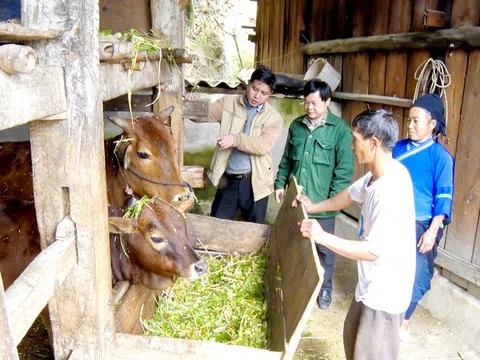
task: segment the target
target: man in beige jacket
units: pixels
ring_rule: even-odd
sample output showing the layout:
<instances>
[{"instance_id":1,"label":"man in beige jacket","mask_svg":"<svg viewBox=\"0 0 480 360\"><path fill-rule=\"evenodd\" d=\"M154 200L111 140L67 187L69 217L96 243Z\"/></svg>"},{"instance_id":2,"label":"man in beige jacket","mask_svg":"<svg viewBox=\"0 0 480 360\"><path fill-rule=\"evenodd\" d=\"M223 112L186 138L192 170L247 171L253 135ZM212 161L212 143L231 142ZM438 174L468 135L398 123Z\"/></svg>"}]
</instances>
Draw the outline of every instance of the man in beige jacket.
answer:
<instances>
[{"instance_id":1,"label":"man in beige jacket","mask_svg":"<svg viewBox=\"0 0 480 360\"><path fill-rule=\"evenodd\" d=\"M268 68L260 67L253 72L245 95L224 97L211 104L208 117L197 119L201 121L220 121L220 136L215 139L217 143L207 175L213 184L218 187L212 206L211 216L224 219L233 219L239 208L246 222L264 223L268 201L268 197L273 191L272 148L282 127L282 117L267 101L275 89L276 83L275 75Z\"/></svg>"}]
</instances>

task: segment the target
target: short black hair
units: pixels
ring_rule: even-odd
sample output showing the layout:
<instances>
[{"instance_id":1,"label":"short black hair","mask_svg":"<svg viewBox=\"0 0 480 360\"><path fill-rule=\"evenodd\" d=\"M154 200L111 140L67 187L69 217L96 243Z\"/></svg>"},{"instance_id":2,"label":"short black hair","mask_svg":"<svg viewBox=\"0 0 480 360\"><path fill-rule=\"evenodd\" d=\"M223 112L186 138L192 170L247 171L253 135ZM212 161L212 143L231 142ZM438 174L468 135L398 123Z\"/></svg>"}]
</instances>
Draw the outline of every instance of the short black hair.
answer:
<instances>
[{"instance_id":1,"label":"short black hair","mask_svg":"<svg viewBox=\"0 0 480 360\"><path fill-rule=\"evenodd\" d=\"M319 80L315 80L315 79L307 82L305 86L303 91L305 99L308 95L309 95L318 91L320 95L320 97L322 101L326 101L331 98L332 91L330 86L326 82Z\"/></svg>"},{"instance_id":2,"label":"short black hair","mask_svg":"<svg viewBox=\"0 0 480 360\"><path fill-rule=\"evenodd\" d=\"M268 68L264 66L260 66L252 73L251 77L250 82L257 80L264 83L269 86L273 92L276 88L276 77L274 73Z\"/></svg>"},{"instance_id":3,"label":"short black hair","mask_svg":"<svg viewBox=\"0 0 480 360\"><path fill-rule=\"evenodd\" d=\"M352 123L352 127L356 127L358 132L361 134L364 139L368 139L372 137L375 137L380 140L382 148L386 151L392 151L398 140L399 134L399 126L392 113L383 109L373 111L367 110L356 116Z\"/></svg>"}]
</instances>

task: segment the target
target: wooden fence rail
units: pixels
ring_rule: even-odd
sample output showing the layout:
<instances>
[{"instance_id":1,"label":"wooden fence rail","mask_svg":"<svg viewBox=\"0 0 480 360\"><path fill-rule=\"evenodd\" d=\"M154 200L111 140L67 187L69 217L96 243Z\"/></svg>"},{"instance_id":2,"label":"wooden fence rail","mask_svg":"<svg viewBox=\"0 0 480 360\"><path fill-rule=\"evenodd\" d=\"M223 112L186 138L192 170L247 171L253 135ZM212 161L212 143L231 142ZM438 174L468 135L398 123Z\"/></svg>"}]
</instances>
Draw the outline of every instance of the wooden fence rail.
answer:
<instances>
[{"instance_id":1,"label":"wooden fence rail","mask_svg":"<svg viewBox=\"0 0 480 360\"><path fill-rule=\"evenodd\" d=\"M77 261L75 234L75 226L69 215L57 226L56 240L53 244L44 249L29 265L15 282L9 287L5 293L8 322L15 346L19 344L28 330L54 293L55 289L60 286L71 271Z\"/></svg>"}]
</instances>

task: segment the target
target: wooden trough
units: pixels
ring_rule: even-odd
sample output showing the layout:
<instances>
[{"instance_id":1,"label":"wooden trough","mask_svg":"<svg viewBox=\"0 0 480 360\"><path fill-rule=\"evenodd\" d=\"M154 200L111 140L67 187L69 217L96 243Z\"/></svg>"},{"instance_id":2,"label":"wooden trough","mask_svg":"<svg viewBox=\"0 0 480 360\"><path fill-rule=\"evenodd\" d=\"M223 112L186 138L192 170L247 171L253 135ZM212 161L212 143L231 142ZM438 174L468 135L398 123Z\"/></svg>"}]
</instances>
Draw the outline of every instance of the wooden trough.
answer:
<instances>
[{"instance_id":1,"label":"wooden trough","mask_svg":"<svg viewBox=\"0 0 480 360\"><path fill-rule=\"evenodd\" d=\"M114 358L119 359L230 359L292 359L301 337L301 333L315 304L323 278L323 269L320 264L313 241L303 238L299 231L298 222L307 217L303 207L295 208L290 207L297 192L297 186L292 182L286 194L284 202L273 226L225 220L190 214L186 215L189 235L196 239L198 248L205 248L211 251L244 254L251 253L267 241L267 267L265 275L269 333L268 350L264 350L204 341L176 339L134 335L142 332L139 319L151 318L155 309L154 297L158 294L139 285L133 286L127 291L115 314L116 334Z\"/></svg>"}]
</instances>

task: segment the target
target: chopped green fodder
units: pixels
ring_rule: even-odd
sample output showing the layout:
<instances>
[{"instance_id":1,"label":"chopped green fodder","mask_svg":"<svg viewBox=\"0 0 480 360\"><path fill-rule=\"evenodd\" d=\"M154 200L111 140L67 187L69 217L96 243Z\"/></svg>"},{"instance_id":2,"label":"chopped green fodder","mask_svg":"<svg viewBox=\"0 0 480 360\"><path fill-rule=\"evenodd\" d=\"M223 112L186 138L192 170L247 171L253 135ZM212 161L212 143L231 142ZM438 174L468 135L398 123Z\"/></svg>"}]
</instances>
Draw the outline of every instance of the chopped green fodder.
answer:
<instances>
[{"instance_id":1,"label":"chopped green fodder","mask_svg":"<svg viewBox=\"0 0 480 360\"><path fill-rule=\"evenodd\" d=\"M266 258L263 250L244 256L220 256L207 258L208 268L207 274L196 280L190 282L184 279L180 279L159 298L156 312L152 320L144 322L147 335L198 340L214 341L234 345L240 345L258 348L265 348L267 339L267 305L264 296L264 286L263 277L266 266Z\"/></svg>"},{"instance_id":2,"label":"chopped green fodder","mask_svg":"<svg viewBox=\"0 0 480 360\"><path fill-rule=\"evenodd\" d=\"M142 212L144 207L149 205L148 204L155 198L150 199L147 195L145 195L140 199L136 200L136 202L131 206L125 208L125 214L122 216L125 218L137 218L141 212Z\"/></svg>"}]
</instances>

